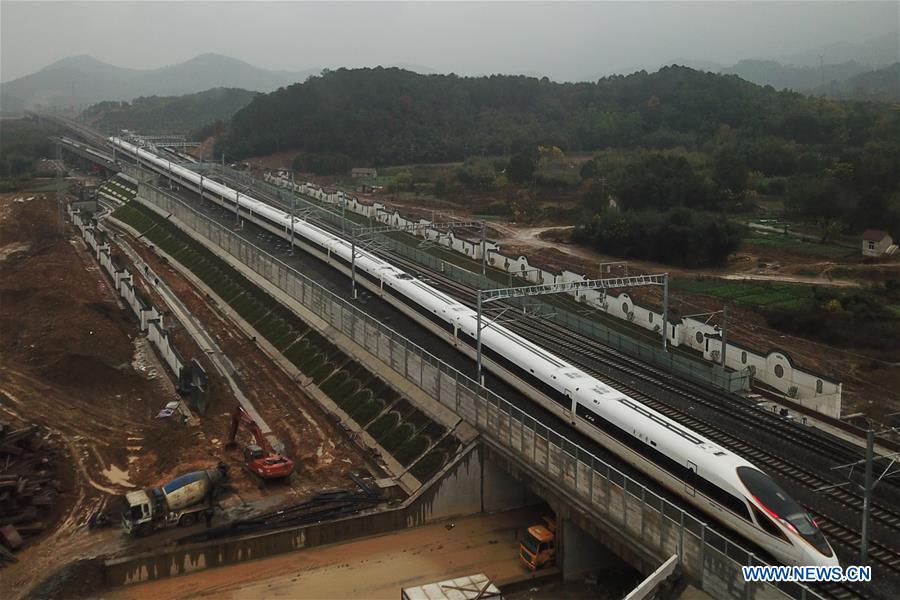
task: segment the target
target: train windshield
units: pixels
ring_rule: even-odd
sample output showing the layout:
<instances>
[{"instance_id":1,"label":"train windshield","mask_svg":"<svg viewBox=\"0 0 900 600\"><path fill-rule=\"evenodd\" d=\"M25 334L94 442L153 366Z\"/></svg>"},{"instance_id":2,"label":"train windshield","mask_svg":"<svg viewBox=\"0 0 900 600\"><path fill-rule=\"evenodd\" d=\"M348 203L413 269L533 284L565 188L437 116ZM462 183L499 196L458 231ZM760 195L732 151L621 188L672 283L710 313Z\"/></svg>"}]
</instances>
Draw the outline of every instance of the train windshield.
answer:
<instances>
[{"instance_id":1,"label":"train windshield","mask_svg":"<svg viewBox=\"0 0 900 600\"><path fill-rule=\"evenodd\" d=\"M737 467L737 474L748 490L767 510L771 515L779 520L812 545L824 555L830 557L833 553L823 535L801 506L794 500L767 475L759 470L748 467Z\"/></svg>"}]
</instances>

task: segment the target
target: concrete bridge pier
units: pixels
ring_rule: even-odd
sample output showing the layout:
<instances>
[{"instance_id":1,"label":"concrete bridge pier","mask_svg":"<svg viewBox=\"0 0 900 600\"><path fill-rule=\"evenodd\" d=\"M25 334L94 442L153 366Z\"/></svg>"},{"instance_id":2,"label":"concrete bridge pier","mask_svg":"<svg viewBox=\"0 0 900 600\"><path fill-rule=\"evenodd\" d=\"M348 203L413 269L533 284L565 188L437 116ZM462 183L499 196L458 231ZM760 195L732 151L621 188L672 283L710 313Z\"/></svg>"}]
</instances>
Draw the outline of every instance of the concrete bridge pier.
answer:
<instances>
[{"instance_id":1,"label":"concrete bridge pier","mask_svg":"<svg viewBox=\"0 0 900 600\"><path fill-rule=\"evenodd\" d=\"M602 571L611 564L619 564L623 561L596 538L580 527L572 519L562 519L557 521L557 564L560 568L565 581L580 579L590 572Z\"/></svg>"}]
</instances>

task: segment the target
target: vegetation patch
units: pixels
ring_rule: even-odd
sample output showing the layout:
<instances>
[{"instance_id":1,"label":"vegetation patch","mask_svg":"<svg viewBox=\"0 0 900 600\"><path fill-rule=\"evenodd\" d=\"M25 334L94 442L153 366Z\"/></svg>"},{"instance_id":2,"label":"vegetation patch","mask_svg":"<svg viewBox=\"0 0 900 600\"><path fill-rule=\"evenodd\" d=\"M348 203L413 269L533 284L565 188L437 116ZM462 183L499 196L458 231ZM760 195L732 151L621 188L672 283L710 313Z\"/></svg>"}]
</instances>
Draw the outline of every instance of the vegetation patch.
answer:
<instances>
[{"instance_id":1,"label":"vegetation patch","mask_svg":"<svg viewBox=\"0 0 900 600\"><path fill-rule=\"evenodd\" d=\"M384 448L393 454L402 444L411 438L415 431L414 425L404 422L399 425L383 437L379 441Z\"/></svg>"},{"instance_id":2,"label":"vegetation patch","mask_svg":"<svg viewBox=\"0 0 900 600\"><path fill-rule=\"evenodd\" d=\"M438 471L443 465L447 458L447 454L442 450L438 449L434 449L427 453L410 468L410 473L420 481L426 481Z\"/></svg>"},{"instance_id":3,"label":"vegetation patch","mask_svg":"<svg viewBox=\"0 0 900 600\"><path fill-rule=\"evenodd\" d=\"M377 419L367 428L367 432L375 439L379 441L385 437L392 430L397 426L400 421L400 415L397 413L392 411L385 414Z\"/></svg>"},{"instance_id":4,"label":"vegetation patch","mask_svg":"<svg viewBox=\"0 0 900 600\"><path fill-rule=\"evenodd\" d=\"M430 439L422 435L417 435L400 445L394 454L395 458L404 466L409 466L409 464L423 453L430 443Z\"/></svg>"}]
</instances>

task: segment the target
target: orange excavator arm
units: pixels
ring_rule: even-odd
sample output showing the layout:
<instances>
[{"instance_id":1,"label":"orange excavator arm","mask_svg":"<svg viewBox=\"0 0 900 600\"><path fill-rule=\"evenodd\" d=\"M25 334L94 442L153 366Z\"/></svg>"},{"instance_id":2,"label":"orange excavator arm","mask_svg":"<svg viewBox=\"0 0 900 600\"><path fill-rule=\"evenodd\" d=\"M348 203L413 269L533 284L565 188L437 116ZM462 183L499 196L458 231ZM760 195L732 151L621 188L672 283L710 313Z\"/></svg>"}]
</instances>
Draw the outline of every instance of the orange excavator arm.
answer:
<instances>
[{"instance_id":1,"label":"orange excavator arm","mask_svg":"<svg viewBox=\"0 0 900 600\"><path fill-rule=\"evenodd\" d=\"M277 479L289 476L294 471L294 464L292 460L275 451L256 422L244 408L238 404L233 412L231 426L226 448L234 448L238 429L242 424L248 428L253 436L257 446L262 450L263 458L247 459L250 470L265 479Z\"/></svg>"},{"instance_id":2,"label":"orange excavator arm","mask_svg":"<svg viewBox=\"0 0 900 600\"><path fill-rule=\"evenodd\" d=\"M259 426L239 403L235 409L232 416L232 423L229 438L227 444L230 446L234 445L239 426L243 424L248 428L253 436L256 443L263 451L265 455L271 455L275 453L269 442L263 434Z\"/></svg>"}]
</instances>

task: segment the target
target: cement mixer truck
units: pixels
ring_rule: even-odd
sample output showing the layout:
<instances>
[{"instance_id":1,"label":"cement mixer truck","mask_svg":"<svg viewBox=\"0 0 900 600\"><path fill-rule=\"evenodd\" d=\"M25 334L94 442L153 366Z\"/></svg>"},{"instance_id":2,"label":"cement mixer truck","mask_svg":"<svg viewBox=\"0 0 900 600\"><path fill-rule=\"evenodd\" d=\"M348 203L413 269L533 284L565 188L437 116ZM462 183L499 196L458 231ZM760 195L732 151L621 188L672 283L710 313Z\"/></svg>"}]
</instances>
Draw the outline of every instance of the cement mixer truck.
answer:
<instances>
[{"instance_id":1,"label":"cement mixer truck","mask_svg":"<svg viewBox=\"0 0 900 600\"><path fill-rule=\"evenodd\" d=\"M215 468L191 472L178 477L160 487L128 492L124 498L126 507L122 515L123 528L126 533L137 536L143 536L155 530L173 525L190 526L203 517L205 511L211 508L211 501L217 489L227 478L227 465L221 463Z\"/></svg>"}]
</instances>

